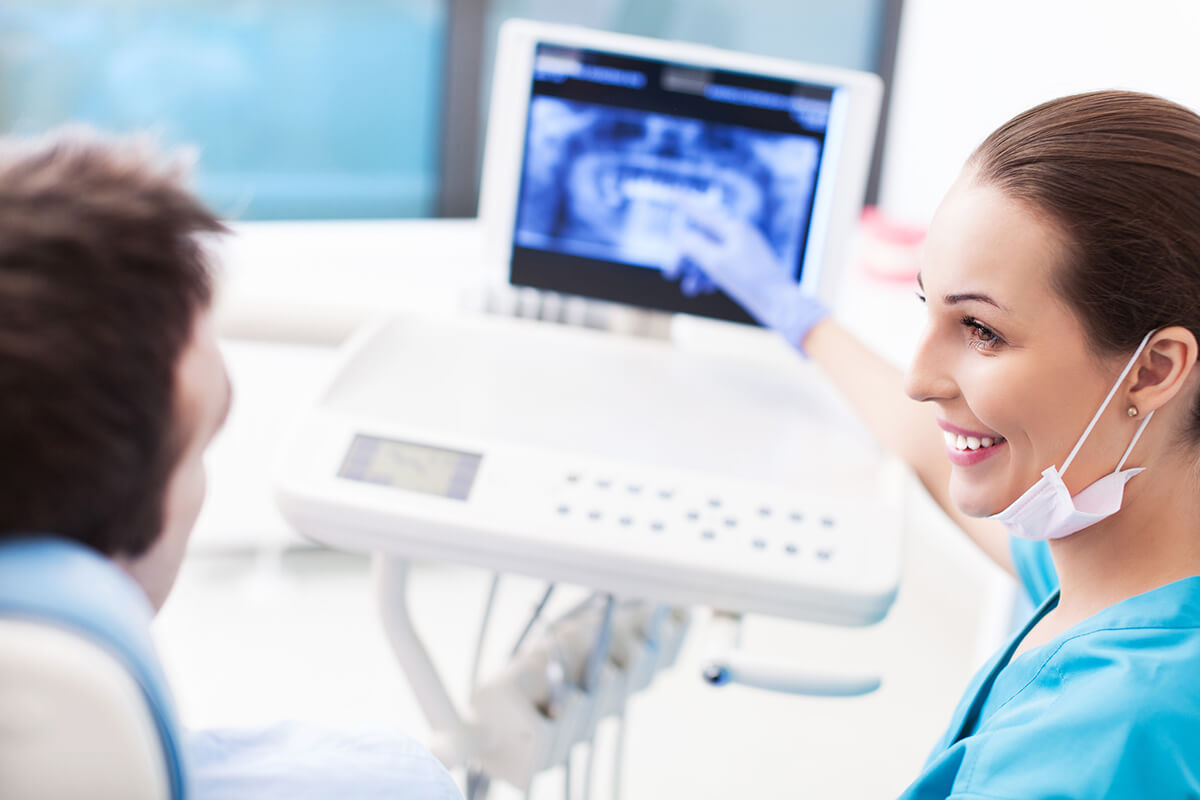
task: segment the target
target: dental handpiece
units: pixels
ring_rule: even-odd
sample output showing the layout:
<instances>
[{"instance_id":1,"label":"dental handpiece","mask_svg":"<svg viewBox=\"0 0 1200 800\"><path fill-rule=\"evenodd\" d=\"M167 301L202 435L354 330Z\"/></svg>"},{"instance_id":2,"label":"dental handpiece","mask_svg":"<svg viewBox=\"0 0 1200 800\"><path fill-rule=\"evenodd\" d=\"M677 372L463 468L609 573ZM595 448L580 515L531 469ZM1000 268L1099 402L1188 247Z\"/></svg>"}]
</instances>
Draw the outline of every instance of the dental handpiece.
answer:
<instances>
[{"instance_id":1,"label":"dental handpiece","mask_svg":"<svg viewBox=\"0 0 1200 800\"><path fill-rule=\"evenodd\" d=\"M702 674L705 680L715 686L738 684L782 693L832 697L845 697L867 694L879 688L882 679L877 675L822 672L800 669L793 665L749 658L732 653L711 660L704 668Z\"/></svg>"}]
</instances>

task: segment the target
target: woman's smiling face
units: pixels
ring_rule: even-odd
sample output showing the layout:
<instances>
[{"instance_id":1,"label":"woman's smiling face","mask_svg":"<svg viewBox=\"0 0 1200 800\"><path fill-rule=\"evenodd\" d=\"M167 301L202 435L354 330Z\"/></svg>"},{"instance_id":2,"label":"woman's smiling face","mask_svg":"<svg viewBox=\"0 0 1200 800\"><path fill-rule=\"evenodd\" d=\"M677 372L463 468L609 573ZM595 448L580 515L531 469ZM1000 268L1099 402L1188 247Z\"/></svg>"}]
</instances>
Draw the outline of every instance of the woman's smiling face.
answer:
<instances>
[{"instance_id":1,"label":"woman's smiling face","mask_svg":"<svg viewBox=\"0 0 1200 800\"><path fill-rule=\"evenodd\" d=\"M957 507L970 516L985 516L1001 511L1037 481L1045 467L1060 466L1109 391L1127 356L1100 359L1088 345L1082 324L1052 286L1053 277L1069 257L1069 245L1058 228L1027 205L1006 196L995 187L977 184L968 171L951 188L929 228L920 280L929 320L907 379L907 393L915 399L935 403L952 469L949 495ZM1128 418L1119 396L1106 411L1064 477L1072 495L1114 469L1129 441Z\"/></svg>"}]
</instances>

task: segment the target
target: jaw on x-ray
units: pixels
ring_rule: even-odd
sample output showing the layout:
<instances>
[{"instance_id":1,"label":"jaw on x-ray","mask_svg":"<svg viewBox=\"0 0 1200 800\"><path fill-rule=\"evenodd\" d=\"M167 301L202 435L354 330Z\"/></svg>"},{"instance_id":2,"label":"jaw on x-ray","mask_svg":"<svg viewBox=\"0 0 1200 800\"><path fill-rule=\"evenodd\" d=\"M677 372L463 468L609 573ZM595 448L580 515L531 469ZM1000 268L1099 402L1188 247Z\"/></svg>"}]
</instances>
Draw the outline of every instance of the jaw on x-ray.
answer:
<instances>
[{"instance_id":1,"label":"jaw on x-ray","mask_svg":"<svg viewBox=\"0 0 1200 800\"><path fill-rule=\"evenodd\" d=\"M765 131L677 116L541 96L531 99L525 168L515 239L518 245L651 268L660 268L679 259L673 240L687 220L688 206L713 208L757 227L782 263L797 266L812 195L819 150L818 140L802 135Z\"/></svg>"}]
</instances>

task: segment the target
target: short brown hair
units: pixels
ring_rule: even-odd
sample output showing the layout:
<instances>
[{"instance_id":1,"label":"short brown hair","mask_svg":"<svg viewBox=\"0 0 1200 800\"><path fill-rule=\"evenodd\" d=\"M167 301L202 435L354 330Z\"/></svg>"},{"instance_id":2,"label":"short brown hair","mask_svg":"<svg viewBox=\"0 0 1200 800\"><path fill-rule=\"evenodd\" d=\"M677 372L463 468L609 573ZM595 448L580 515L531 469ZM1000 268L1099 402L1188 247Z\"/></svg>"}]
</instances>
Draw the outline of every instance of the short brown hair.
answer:
<instances>
[{"instance_id":1,"label":"short brown hair","mask_svg":"<svg viewBox=\"0 0 1200 800\"><path fill-rule=\"evenodd\" d=\"M1052 277L1056 289L1078 315L1096 351L1107 355L1132 351L1149 331L1173 324L1185 327L1200 339L1200 116L1184 107L1153 95L1116 90L1080 94L1049 101L1019 115L988 136L967 162L977 181L997 188L1045 216L1063 232L1069 244L1070 261ZM1200 406L1193 417L1192 437L1200 440Z\"/></svg>"},{"instance_id":2,"label":"short brown hair","mask_svg":"<svg viewBox=\"0 0 1200 800\"><path fill-rule=\"evenodd\" d=\"M183 448L175 394L175 367L191 336L196 314L211 304L213 281L199 234L226 231L221 222L184 188L182 160L166 158L143 139L108 139L82 131L63 131L33 142L7 142L0 146L0 537L18 534L54 534L76 539L108 555L139 556L157 539L163 525L165 489Z\"/></svg>"}]
</instances>

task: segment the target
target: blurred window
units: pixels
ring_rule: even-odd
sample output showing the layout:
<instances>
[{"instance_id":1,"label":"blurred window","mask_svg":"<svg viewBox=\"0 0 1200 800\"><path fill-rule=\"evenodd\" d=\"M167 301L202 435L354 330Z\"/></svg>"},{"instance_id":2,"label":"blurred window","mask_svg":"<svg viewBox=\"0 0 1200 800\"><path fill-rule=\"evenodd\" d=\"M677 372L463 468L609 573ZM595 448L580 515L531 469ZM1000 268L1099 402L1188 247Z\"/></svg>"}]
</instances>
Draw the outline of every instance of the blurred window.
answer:
<instances>
[{"instance_id":1,"label":"blurred window","mask_svg":"<svg viewBox=\"0 0 1200 800\"><path fill-rule=\"evenodd\" d=\"M219 212L243 219L427 216L435 209L445 13L442 0L299 0L283 3L239 0L0 0L0 126L5 132L34 133L71 120L113 131L155 130L166 144L192 144L199 150L198 189Z\"/></svg>"},{"instance_id":2,"label":"blurred window","mask_svg":"<svg viewBox=\"0 0 1200 800\"><path fill-rule=\"evenodd\" d=\"M531 0L199 0L0 0L0 132L36 133L65 122L84 122L109 131L155 130L167 145L193 145L198 151L197 188L218 212L239 219L387 218L474 214L496 32L503 19L516 16L700 43L763 54L877 71L889 79L901 0Z\"/></svg>"}]
</instances>

